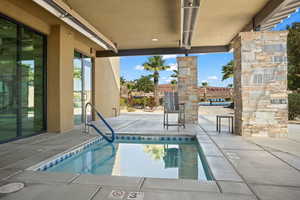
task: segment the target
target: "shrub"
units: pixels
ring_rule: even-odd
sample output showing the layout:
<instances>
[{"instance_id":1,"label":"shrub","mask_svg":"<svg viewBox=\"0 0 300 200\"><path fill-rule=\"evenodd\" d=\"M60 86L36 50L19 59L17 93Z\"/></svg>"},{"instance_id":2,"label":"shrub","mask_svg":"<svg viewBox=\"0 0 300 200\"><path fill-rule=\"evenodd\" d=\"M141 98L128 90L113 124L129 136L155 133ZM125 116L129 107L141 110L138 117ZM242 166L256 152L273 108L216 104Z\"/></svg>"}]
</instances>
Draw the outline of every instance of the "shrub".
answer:
<instances>
[{"instance_id":1,"label":"shrub","mask_svg":"<svg viewBox=\"0 0 300 200\"><path fill-rule=\"evenodd\" d=\"M144 103L143 98L132 98L130 106L139 108L144 106Z\"/></svg>"},{"instance_id":2,"label":"shrub","mask_svg":"<svg viewBox=\"0 0 300 200\"><path fill-rule=\"evenodd\" d=\"M146 101L146 102L145 106L150 107L152 109L156 106L155 99L154 97L148 97Z\"/></svg>"},{"instance_id":3,"label":"shrub","mask_svg":"<svg viewBox=\"0 0 300 200\"><path fill-rule=\"evenodd\" d=\"M120 106L122 107L126 107L127 106L127 102L126 98L121 97L120 100Z\"/></svg>"},{"instance_id":4,"label":"shrub","mask_svg":"<svg viewBox=\"0 0 300 200\"><path fill-rule=\"evenodd\" d=\"M131 107L127 107L127 111L130 112L135 112L135 109Z\"/></svg>"},{"instance_id":5,"label":"shrub","mask_svg":"<svg viewBox=\"0 0 300 200\"><path fill-rule=\"evenodd\" d=\"M289 120L293 120L298 116L300 115L300 94L298 93L291 93L293 94L289 94L288 99L288 111L289 109L288 116Z\"/></svg>"}]
</instances>

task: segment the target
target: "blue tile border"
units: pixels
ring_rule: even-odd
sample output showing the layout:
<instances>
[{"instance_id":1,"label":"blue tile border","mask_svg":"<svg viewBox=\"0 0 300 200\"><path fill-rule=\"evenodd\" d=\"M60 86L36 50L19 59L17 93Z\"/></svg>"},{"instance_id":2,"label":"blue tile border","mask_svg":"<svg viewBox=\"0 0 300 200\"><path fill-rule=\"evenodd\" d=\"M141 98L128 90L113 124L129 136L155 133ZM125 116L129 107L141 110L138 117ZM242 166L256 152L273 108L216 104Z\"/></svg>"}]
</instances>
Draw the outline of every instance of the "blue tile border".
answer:
<instances>
[{"instance_id":1,"label":"blue tile border","mask_svg":"<svg viewBox=\"0 0 300 200\"><path fill-rule=\"evenodd\" d=\"M59 156L55 156L54 158L49 161L44 161L39 165L33 169L31 170L38 171L45 171L50 168L66 160L67 159L71 158L80 153L91 146L100 142L104 141L102 137L98 137L92 139L78 147L74 149L67 151ZM191 142L196 141L195 137L193 136L160 136L138 135L117 135L116 138L115 142L137 142L141 141L149 142L153 141L160 142Z\"/></svg>"}]
</instances>

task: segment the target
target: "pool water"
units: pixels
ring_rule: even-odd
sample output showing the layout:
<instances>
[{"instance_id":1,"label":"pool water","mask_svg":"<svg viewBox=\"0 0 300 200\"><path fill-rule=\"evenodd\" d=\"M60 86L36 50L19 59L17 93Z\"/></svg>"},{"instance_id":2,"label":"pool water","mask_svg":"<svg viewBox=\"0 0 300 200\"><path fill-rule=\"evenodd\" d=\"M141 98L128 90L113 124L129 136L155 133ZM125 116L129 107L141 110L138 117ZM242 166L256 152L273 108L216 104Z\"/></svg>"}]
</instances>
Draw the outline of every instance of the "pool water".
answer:
<instances>
[{"instance_id":1,"label":"pool water","mask_svg":"<svg viewBox=\"0 0 300 200\"><path fill-rule=\"evenodd\" d=\"M80 153L57 164L47 169L46 171L53 172L59 172L103 175L141 177L185 179L207 180L211 180L210 172L200 148L196 141L184 142L170 142L150 141L152 142L141 141L137 142L127 141L116 142L112 144L108 143L105 140L92 145Z\"/></svg>"}]
</instances>

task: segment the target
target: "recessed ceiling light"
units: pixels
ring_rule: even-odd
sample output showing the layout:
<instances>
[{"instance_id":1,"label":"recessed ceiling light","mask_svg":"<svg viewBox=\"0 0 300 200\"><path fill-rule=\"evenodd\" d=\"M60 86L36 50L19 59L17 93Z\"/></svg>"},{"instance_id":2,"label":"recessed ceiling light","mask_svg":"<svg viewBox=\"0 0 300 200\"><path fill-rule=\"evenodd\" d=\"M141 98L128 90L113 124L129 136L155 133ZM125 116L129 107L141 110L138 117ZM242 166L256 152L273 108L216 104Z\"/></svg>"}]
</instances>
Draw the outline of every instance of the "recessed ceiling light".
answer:
<instances>
[{"instance_id":1,"label":"recessed ceiling light","mask_svg":"<svg viewBox=\"0 0 300 200\"><path fill-rule=\"evenodd\" d=\"M153 38L152 40L153 42L157 42L159 40L157 38Z\"/></svg>"}]
</instances>

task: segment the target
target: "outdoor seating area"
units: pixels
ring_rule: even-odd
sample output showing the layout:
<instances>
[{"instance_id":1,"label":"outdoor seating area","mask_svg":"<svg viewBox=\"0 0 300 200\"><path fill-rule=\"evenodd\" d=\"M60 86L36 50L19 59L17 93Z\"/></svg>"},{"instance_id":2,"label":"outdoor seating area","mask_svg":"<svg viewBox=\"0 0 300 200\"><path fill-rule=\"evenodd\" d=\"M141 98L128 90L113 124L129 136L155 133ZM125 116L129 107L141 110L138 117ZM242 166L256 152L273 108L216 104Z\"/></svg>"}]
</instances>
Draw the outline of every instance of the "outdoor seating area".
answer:
<instances>
[{"instance_id":1,"label":"outdoor seating area","mask_svg":"<svg viewBox=\"0 0 300 200\"><path fill-rule=\"evenodd\" d=\"M199 125L187 125L185 129L178 130L175 126L165 130L162 125L163 114L135 114L129 113L107 120L120 135L128 133L139 135L159 135L163 136L174 135L188 135L196 137L202 149L214 178L214 181L204 181L177 179L138 178L119 176L98 176L63 173L52 173L26 170L31 166L62 151L95 137L96 133L89 135L82 134L80 130L74 130L69 133L58 135L49 133L5 144L0 145L1 153L0 162L5 164L0 167L1 185L9 183L20 182L25 183L25 189L15 193L7 194L0 194L0 199L34 199L38 197L42 199L60 199L72 196L72 199L109 199L112 191L124 192L124 197L131 192L140 192L144 199L195 199L195 194L197 198L216 199L233 199L246 200L283 198L289 196L296 200L299 195L299 190L295 189L300 186L300 167L297 163L299 151L299 140L294 138L267 140L257 138L252 140L215 131L215 120L210 115L199 115ZM5 152L17 148L18 154L6 155ZM175 161L169 161L170 168ZM256 169L250 164L254 162ZM278 172L274 177L274 170Z\"/></svg>"},{"instance_id":2,"label":"outdoor seating area","mask_svg":"<svg viewBox=\"0 0 300 200\"><path fill-rule=\"evenodd\" d=\"M137 0L123 1L101 0L0 0L0 200L300 200L300 5L300 0Z\"/></svg>"},{"instance_id":3,"label":"outdoor seating area","mask_svg":"<svg viewBox=\"0 0 300 200\"><path fill-rule=\"evenodd\" d=\"M183 103L179 103L179 99L178 94L177 92L165 92L164 101L164 118L163 123L164 129L166 126L167 130L169 126L176 126L185 128L185 106ZM169 114L177 114L177 122L170 123L169 120Z\"/></svg>"},{"instance_id":4,"label":"outdoor seating area","mask_svg":"<svg viewBox=\"0 0 300 200\"><path fill-rule=\"evenodd\" d=\"M233 133L234 129L234 116L230 115L217 115L216 118L216 131L220 133L222 132L222 119L226 119L225 120L227 119L228 123L228 131L229 133Z\"/></svg>"}]
</instances>

